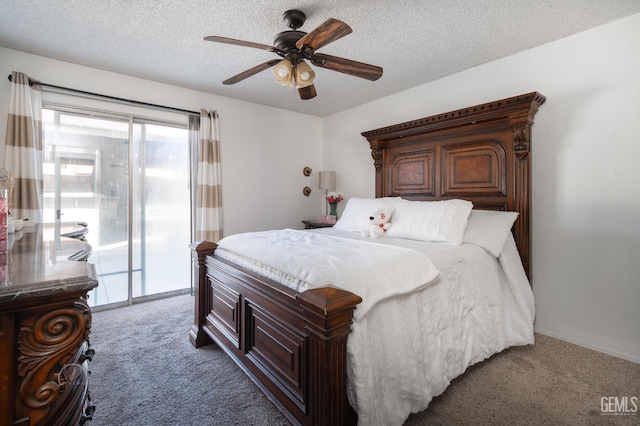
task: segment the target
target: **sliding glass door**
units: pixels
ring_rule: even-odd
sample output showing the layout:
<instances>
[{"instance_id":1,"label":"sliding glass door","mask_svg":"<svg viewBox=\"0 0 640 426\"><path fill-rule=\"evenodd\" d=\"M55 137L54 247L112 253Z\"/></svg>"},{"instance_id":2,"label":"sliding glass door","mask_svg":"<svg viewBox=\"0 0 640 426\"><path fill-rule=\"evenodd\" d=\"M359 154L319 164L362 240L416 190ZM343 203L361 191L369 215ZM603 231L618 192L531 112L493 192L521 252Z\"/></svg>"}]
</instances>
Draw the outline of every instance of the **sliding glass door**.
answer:
<instances>
[{"instance_id":1,"label":"sliding glass door","mask_svg":"<svg viewBox=\"0 0 640 426\"><path fill-rule=\"evenodd\" d=\"M190 285L190 259L187 247L190 240L190 205L188 132L186 128L172 124L138 119L132 116L118 116L91 114L62 109L44 109L43 116L45 157L44 162L44 222L63 224L86 222L89 228L87 239L94 251L88 260L95 265L99 278L99 286L91 293L90 302L91 306L122 303L132 303L133 299L188 289Z\"/></svg>"},{"instance_id":2,"label":"sliding glass door","mask_svg":"<svg viewBox=\"0 0 640 426\"><path fill-rule=\"evenodd\" d=\"M190 204L188 130L184 128L169 127L161 124L141 123L133 123L133 161L136 171L133 175L133 196L134 214L132 234L134 271L133 282L133 296L138 297L190 287L190 254L188 247L190 240Z\"/></svg>"}]
</instances>

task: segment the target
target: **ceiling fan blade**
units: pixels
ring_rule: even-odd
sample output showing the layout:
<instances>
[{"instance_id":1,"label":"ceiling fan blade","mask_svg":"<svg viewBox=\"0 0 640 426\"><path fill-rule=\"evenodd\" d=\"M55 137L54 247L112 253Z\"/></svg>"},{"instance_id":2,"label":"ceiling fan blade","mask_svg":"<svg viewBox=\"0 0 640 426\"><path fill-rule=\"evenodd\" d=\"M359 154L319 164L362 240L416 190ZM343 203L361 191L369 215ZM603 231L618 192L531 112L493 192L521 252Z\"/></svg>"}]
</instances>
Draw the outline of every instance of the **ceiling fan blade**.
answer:
<instances>
[{"instance_id":1,"label":"ceiling fan blade","mask_svg":"<svg viewBox=\"0 0 640 426\"><path fill-rule=\"evenodd\" d=\"M312 52L351 33L352 31L351 27L345 23L339 20L330 17L329 19L301 38L296 43L296 47L299 49L305 49Z\"/></svg>"},{"instance_id":2,"label":"ceiling fan blade","mask_svg":"<svg viewBox=\"0 0 640 426\"><path fill-rule=\"evenodd\" d=\"M329 55L321 54L313 54L310 60L313 65L358 77L373 81L379 79L383 73L383 69L380 67L347 59Z\"/></svg>"},{"instance_id":3,"label":"ceiling fan blade","mask_svg":"<svg viewBox=\"0 0 640 426\"><path fill-rule=\"evenodd\" d=\"M262 71L267 69L275 65L280 62L280 59L274 59L251 68L239 74L224 81L223 82L224 85L231 85L239 82Z\"/></svg>"},{"instance_id":4,"label":"ceiling fan blade","mask_svg":"<svg viewBox=\"0 0 640 426\"><path fill-rule=\"evenodd\" d=\"M215 36L208 36L203 38L204 40L227 44L237 45L241 46L250 47L273 52L279 52L284 53L282 50L270 45L229 38L225 37Z\"/></svg>"},{"instance_id":5,"label":"ceiling fan blade","mask_svg":"<svg viewBox=\"0 0 640 426\"><path fill-rule=\"evenodd\" d=\"M310 85L302 88L298 88L298 92L302 100L306 100L314 98L317 94L314 85Z\"/></svg>"}]
</instances>

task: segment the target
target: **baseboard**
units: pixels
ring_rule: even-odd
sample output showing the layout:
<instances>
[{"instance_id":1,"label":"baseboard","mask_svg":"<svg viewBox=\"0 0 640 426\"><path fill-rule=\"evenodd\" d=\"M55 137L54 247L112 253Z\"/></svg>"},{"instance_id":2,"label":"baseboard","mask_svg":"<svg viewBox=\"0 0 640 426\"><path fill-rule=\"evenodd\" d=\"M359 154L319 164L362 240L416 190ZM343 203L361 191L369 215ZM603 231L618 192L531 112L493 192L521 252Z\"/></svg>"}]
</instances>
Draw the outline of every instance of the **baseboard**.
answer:
<instances>
[{"instance_id":1,"label":"baseboard","mask_svg":"<svg viewBox=\"0 0 640 426\"><path fill-rule=\"evenodd\" d=\"M536 328L535 332L543 335L564 341L573 344L589 349L619 358L635 363L640 364L640 358L637 357L630 354L623 353L604 347L583 342L573 339L567 337L556 333L541 329Z\"/></svg>"},{"instance_id":2,"label":"baseboard","mask_svg":"<svg viewBox=\"0 0 640 426\"><path fill-rule=\"evenodd\" d=\"M132 299L131 302L127 300L113 303L95 306L91 307L92 312L99 312L128 306L141 303L163 299L176 296L189 294L193 295L193 294L190 288L184 288L182 289L159 293L143 296L138 296Z\"/></svg>"}]
</instances>

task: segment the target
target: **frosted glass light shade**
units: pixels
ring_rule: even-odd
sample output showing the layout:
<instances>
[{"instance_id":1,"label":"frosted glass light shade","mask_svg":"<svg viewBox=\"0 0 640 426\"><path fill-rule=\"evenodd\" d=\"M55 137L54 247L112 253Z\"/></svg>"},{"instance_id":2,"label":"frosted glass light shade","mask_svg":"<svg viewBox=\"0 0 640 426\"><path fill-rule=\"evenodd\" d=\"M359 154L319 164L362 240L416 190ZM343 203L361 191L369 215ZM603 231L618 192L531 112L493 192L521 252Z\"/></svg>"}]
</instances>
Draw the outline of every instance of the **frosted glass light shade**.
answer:
<instances>
[{"instance_id":1,"label":"frosted glass light shade","mask_svg":"<svg viewBox=\"0 0 640 426\"><path fill-rule=\"evenodd\" d=\"M287 87L293 87L293 65L289 60L285 59L276 64L273 68L273 72L277 83Z\"/></svg>"},{"instance_id":2,"label":"frosted glass light shade","mask_svg":"<svg viewBox=\"0 0 640 426\"><path fill-rule=\"evenodd\" d=\"M296 86L299 88L303 88L313 84L313 81L315 77L315 73L312 69L306 62L300 61L296 66Z\"/></svg>"}]
</instances>

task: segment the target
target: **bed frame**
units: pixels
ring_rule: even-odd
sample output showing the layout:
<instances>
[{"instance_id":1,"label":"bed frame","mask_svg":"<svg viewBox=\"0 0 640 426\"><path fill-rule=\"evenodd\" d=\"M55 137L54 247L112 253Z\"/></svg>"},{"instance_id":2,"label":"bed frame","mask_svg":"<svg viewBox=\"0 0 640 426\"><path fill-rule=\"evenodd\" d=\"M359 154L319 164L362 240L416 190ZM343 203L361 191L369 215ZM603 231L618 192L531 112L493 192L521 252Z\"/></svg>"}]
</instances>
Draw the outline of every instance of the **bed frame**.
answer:
<instances>
[{"instance_id":1,"label":"bed frame","mask_svg":"<svg viewBox=\"0 0 640 426\"><path fill-rule=\"evenodd\" d=\"M358 295L333 287L316 288L300 293L215 256L216 243L203 241L191 244L194 262L195 296L195 318L189 333L191 342L198 347L214 342L226 351L292 424L313 425L342 425L357 423L357 415L348 403L346 391L346 342L352 321L353 311L362 300ZM475 208L516 211L520 214L514 225L514 235L525 269L530 277L530 160L531 128L536 111L545 101L545 97L535 92L361 133L370 143L376 174L376 197L397 196L412 200L435 200L462 198L473 202Z\"/></svg>"}]
</instances>

